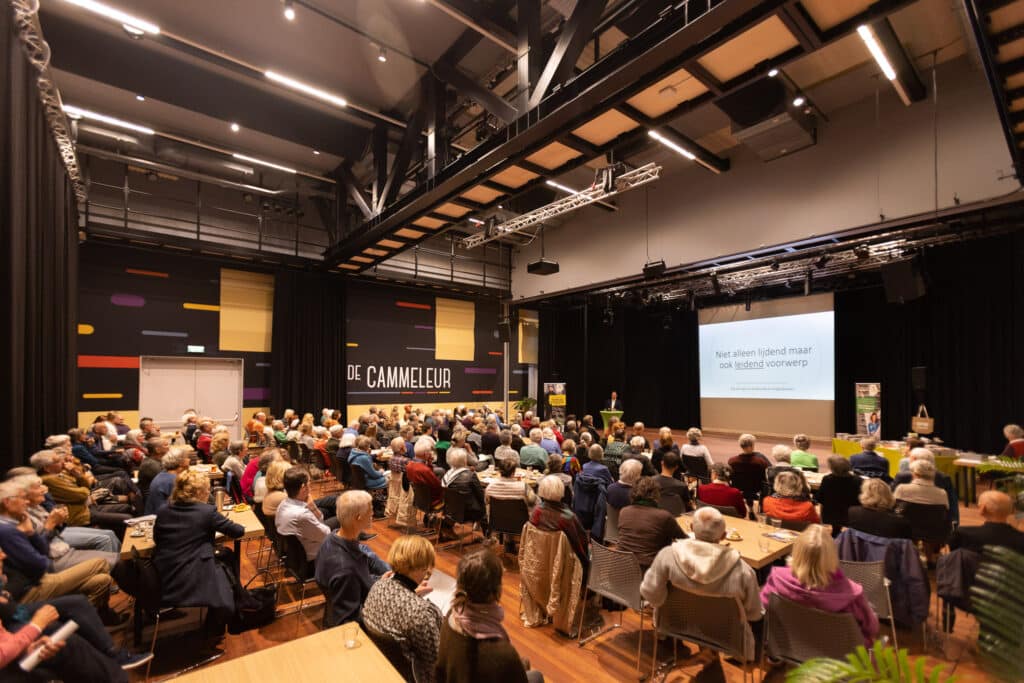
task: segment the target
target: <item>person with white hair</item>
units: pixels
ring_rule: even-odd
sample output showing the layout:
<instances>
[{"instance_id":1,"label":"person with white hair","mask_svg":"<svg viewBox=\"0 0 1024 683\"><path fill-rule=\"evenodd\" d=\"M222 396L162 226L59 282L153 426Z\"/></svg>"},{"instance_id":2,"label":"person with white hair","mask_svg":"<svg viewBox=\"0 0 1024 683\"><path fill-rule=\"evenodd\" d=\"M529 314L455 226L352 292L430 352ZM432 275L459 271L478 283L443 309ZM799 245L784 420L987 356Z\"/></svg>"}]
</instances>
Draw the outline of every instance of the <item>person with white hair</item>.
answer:
<instances>
[{"instance_id":1,"label":"person with white hair","mask_svg":"<svg viewBox=\"0 0 1024 683\"><path fill-rule=\"evenodd\" d=\"M645 574L640 589L642 597L657 609L666 602L669 585L708 596L737 598L749 623L759 623L763 615L756 575L737 550L721 543L726 535L726 523L720 512L713 508L705 507L697 509L692 518L693 537L674 541L671 545L660 550L650 568ZM749 661L754 659L755 638L752 631L746 631L744 653Z\"/></svg>"},{"instance_id":2,"label":"person with white hair","mask_svg":"<svg viewBox=\"0 0 1024 683\"><path fill-rule=\"evenodd\" d=\"M935 468L934 483L936 487L944 491L946 495L949 514L948 519L952 522L959 523L960 518L959 511L959 500L955 484L950 476ZM892 485L894 489L904 484L910 484L913 480L913 476L909 466L915 461L924 460L935 466L935 457L931 450L922 446L916 446L909 451L907 459L908 465L906 471L899 471L893 479Z\"/></svg>"},{"instance_id":3,"label":"person with white hair","mask_svg":"<svg viewBox=\"0 0 1024 683\"><path fill-rule=\"evenodd\" d=\"M812 442L807 435L801 433L794 436L793 440L794 448L790 454L790 461L793 466L811 470L817 471L819 466L817 457L808 451Z\"/></svg>"},{"instance_id":4,"label":"person with white hair","mask_svg":"<svg viewBox=\"0 0 1024 683\"><path fill-rule=\"evenodd\" d=\"M541 439L538 445L546 451L549 455L553 454L557 454L561 452L559 444L555 437L555 433L551 427L545 427L541 429Z\"/></svg>"},{"instance_id":5,"label":"person with white hair","mask_svg":"<svg viewBox=\"0 0 1024 683\"><path fill-rule=\"evenodd\" d=\"M856 472L866 477L879 478L887 483L891 483L889 460L875 452L878 445L878 439L870 436L861 439L860 444L863 451L850 457L851 465Z\"/></svg>"},{"instance_id":6,"label":"person with white hair","mask_svg":"<svg viewBox=\"0 0 1024 683\"><path fill-rule=\"evenodd\" d=\"M927 459L920 458L911 461L910 468L912 479L911 483L901 484L895 488L894 497L897 501L902 501L910 503L929 505L939 505L948 508L949 504L947 493L936 486L935 481L936 472L935 465Z\"/></svg>"},{"instance_id":7,"label":"person with white hair","mask_svg":"<svg viewBox=\"0 0 1024 683\"><path fill-rule=\"evenodd\" d=\"M512 446L512 434L510 430L502 430L498 435L499 439L499 443L494 452L494 459L496 463L503 459L514 457L518 467L519 459L519 454Z\"/></svg>"},{"instance_id":8,"label":"person with white hair","mask_svg":"<svg viewBox=\"0 0 1024 683\"><path fill-rule=\"evenodd\" d=\"M486 534L487 526L486 504L483 487L476 473L469 465L469 453L463 448L451 448L447 454L447 461L450 468L444 475L442 482L445 487L459 494L463 501L465 520L469 522L478 522Z\"/></svg>"},{"instance_id":9,"label":"person with white hair","mask_svg":"<svg viewBox=\"0 0 1024 683\"><path fill-rule=\"evenodd\" d=\"M510 446L518 453L526 445L523 436L523 431L520 423L517 422L512 424L509 429L512 438Z\"/></svg>"},{"instance_id":10,"label":"person with white hair","mask_svg":"<svg viewBox=\"0 0 1024 683\"><path fill-rule=\"evenodd\" d=\"M1024 457L1024 428L1016 424L1007 424L1003 430L1003 434L1007 441L1007 444L1001 454L1002 458L1010 458L1020 460Z\"/></svg>"},{"instance_id":11,"label":"person with white hair","mask_svg":"<svg viewBox=\"0 0 1024 683\"><path fill-rule=\"evenodd\" d=\"M532 509L529 522L541 531L560 531L565 534L575 554L586 571L589 566L589 539L579 520L570 507L563 503L565 485L557 475L548 474L541 479L538 486L539 503Z\"/></svg>"},{"instance_id":12,"label":"person with white hair","mask_svg":"<svg viewBox=\"0 0 1024 683\"><path fill-rule=\"evenodd\" d=\"M619 479L607 488L606 499L609 506L620 510L631 503L630 494L632 488L641 477L643 466L639 460L630 459L623 462L619 469Z\"/></svg>"},{"instance_id":13,"label":"person with white hair","mask_svg":"<svg viewBox=\"0 0 1024 683\"><path fill-rule=\"evenodd\" d=\"M703 457L709 469L714 462L709 450L701 441L703 437L702 430L696 427L690 427L686 433L687 443L683 444L679 451L681 455L696 456Z\"/></svg>"},{"instance_id":14,"label":"person with white hair","mask_svg":"<svg viewBox=\"0 0 1024 683\"><path fill-rule=\"evenodd\" d=\"M352 490L343 492L336 500L336 510L339 527L338 531L327 536L322 543L316 556L315 579L326 597L322 628L328 628L360 619L360 610L373 584L390 571L390 566L382 560L367 546L359 542L361 533L371 528L373 517L373 499L367 491Z\"/></svg>"},{"instance_id":15,"label":"person with white hair","mask_svg":"<svg viewBox=\"0 0 1024 683\"><path fill-rule=\"evenodd\" d=\"M522 466L526 468L534 468L540 470L546 469L549 452L540 445L543 438L542 430L538 428L533 428L529 433L530 443L522 447L519 452Z\"/></svg>"},{"instance_id":16,"label":"person with white hair","mask_svg":"<svg viewBox=\"0 0 1024 683\"><path fill-rule=\"evenodd\" d=\"M178 474L189 469L189 456L182 448L172 448L169 453L163 456L162 461L163 471L152 480L145 503L145 514L156 514L168 501L173 491Z\"/></svg>"},{"instance_id":17,"label":"person with white hair","mask_svg":"<svg viewBox=\"0 0 1024 683\"><path fill-rule=\"evenodd\" d=\"M764 497L761 502L761 510L772 518L801 522L820 523L820 518L815 507L804 487L803 477L798 470L780 471L774 478L772 495Z\"/></svg>"},{"instance_id":18,"label":"person with white hair","mask_svg":"<svg viewBox=\"0 0 1024 683\"><path fill-rule=\"evenodd\" d=\"M443 486L432 464L435 456L435 442L431 437L422 436L414 443L413 458L406 464L405 477L411 486L426 486L430 490L431 496L432 508L436 510L443 506Z\"/></svg>"},{"instance_id":19,"label":"person with white hair","mask_svg":"<svg viewBox=\"0 0 1024 683\"><path fill-rule=\"evenodd\" d=\"M271 425L273 438L277 446L284 446L287 441L287 433L285 423L283 420L274 420Z\"/></svg>"}]
</instances>

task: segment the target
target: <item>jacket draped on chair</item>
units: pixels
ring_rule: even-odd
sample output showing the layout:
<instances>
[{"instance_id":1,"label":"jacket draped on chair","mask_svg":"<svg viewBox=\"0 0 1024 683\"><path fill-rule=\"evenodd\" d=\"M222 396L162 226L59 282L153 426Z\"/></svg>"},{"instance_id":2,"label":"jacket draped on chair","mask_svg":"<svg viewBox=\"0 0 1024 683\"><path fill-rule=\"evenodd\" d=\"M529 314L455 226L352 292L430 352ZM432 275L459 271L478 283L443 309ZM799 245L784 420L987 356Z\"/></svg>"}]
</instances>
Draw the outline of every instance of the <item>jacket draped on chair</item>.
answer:
<instances>
[{"instance_id":1,"label":"jacket draped on chair","mask_svg":"<svg viewBox=\"0 0 1024 683\"><path fill-rule=\"evenodd\" d=\"M523 528L519 556L521 580L520 617L527 628L541 626L551 621L556 629L570 637L574 637L579 609L583 608L581 597L583 586L583 567L573 550L565 534L559 531L541 531L529 522Z\"/></svg>"}]
</instances>

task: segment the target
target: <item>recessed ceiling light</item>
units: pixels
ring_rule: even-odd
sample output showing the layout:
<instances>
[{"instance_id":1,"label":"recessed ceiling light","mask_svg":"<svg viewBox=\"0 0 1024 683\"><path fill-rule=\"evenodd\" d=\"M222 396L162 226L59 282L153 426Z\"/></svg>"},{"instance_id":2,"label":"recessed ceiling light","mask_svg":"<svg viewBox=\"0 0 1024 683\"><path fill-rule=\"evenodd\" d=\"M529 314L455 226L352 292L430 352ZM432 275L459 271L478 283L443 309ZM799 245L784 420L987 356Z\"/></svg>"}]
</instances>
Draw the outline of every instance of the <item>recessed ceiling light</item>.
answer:
<instances>
[{"instance_id":1,"label":"recessed ceiling light","mask_svg":"<svg viewBox=\"0 0 1024 683\"><path fill-rule=\"evenodd\" d=\"M347 101L342 97L284 75L268 70L264 74L268 79L281 84L292 89L306 94L342 108L347 107Z\"/></svg>"},{"instance_id":2,"label":"recessed ceiling light","mask_svg":"<svg viewBox=\"0 0 1024 683\"><path fill-rule=\"evenodd\" d=\"M156 133L153 129L94 112L70 105L63 105L63 110L72 118L83 118L102 122L114 126L119 127L149 135Z\"/></svg>"},{"instance_id":3,"label":"recessed ceiling light","mask_svg":"<svg viewBox=\"0 0 1024 683\"><path fill-rule=\"evenodd\" d=\"M794 107L799 107L803 105L806 101L805 97L801 95L797 95L794 99L792 103Z\"/></svg>"},{"instance_id":4,"label":"recessed ceiling light","mask_svg":"<svg viewBox=\"0 0 1024 683\"><path fill-rule=\"evenodd\" d=\"M387 53L386 49L382 45L379 49L378 56L377 58L379 62L383 63L387 62L388 56L387 58Z\"/></svg>"},{"instance_id":5,"label":"recessed ceiling light","mask_svg":"<svg viewBox=\"0 0 1024 683\"><path fill-rule=\"evenodd\" d=\"M313 154L319 156L321 153L317 150L313 150Z\"/></svg>"},{"instance_id":6,"label":"recessed ceiling light","mask_svg":"<svg viewBox=\"0 0 1024 683\"><path fill-rule=\"evenodd\" d=\"M288 21L294 21L296 17L296 13L293 4L291 0L285 0L283 12L285 17Z\"/></svg>"},{"instance_id":7,"label":"recessed ceiling light","mask_svg":"<svg viewBox=\"0 0 1024 683\"><path fill-rule=\"evenodd\" d=\"M127 13L94 0L65 0L69 3L123 24L126 30L136 35L138 31L156 35L160 33L160 29L156 24L133 16Z\"/></svg>"},{"instance_id":8,"label":"recessed ceiling light","mask_svg":"<svg viewBox=\"0 0 1024 683\"><path fill-rule=\"evenodd\" d=\"M773 68L768 72L768 76L773 78L777 76L779 74L779 70L775 68Z\"/></svg>"},{"instance_id":9,"label":"recessed ceiling light","mask_svg":"<svg viewBox=\"0 0 1024 683\"><path fill-rule=\"evenodd\" d=\"M239 132L240 128L239 124L232 122L230 126L231 131L235 133Z\"/></svg>"},{"instance_id":10,"label":"recessed ceiling light","mask_svg":"<svg viewBox=\"0 0 1024 683\"><path fill-rule=\"evenodd\" d=\"M135 97L137 101L141 101L139 102L145 101L145 97L143 95L139 94L138 93Z\"/></svg>"},{"instance_id":11,"label":"recessed ceiling light","mask_svg":"<svg viewBox=\"0 0 1024 683\"><path fill-rule=\"evenodd\" d=\"M275 163L259 159L236 153L234 153L233 157L240 160L272 168L295 175L297 172L295 169L277 164Z\"/></svg>"}]
</instances>

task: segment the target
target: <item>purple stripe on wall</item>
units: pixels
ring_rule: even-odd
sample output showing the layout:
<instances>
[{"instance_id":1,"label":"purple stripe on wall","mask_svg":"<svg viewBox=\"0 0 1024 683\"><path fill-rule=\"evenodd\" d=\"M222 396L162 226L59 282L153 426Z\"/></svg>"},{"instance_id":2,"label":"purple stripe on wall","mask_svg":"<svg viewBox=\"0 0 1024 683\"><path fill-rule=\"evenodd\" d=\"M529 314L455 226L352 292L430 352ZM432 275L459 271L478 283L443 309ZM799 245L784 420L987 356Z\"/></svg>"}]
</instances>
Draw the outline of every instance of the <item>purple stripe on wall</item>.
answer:
<instances>
[{"instance_id":1,"label":"purple stripe on wall","mask_svg":"<svg viewBox=\"0 0 1024 683\"><path fill-rule=\"evenodd\" d=\"M270 398L270 389L266 387L248 387L243 389L243 400L251 401L256 400L265 400Z\"/></svg>"},{"instance_id":2,"label":"purple stripe on wall","mask_svg":"<svg viewBox=\"0 0 1024 683\"><path fill-rule=\"evenodd\" d=\"M141 307L145 306L145 300L142 296L127 294L113 294L110 298L111 303L116 306L129 307Z\"/></svg>"},{"instance_id":3,"label":"purple stripe on wall","mask_svg":"<svg viewBox=\"0 0 1024 683\"><path fill-rule=\"evenodd\" d=\"M415 325L414 327L415 329L428 330L433 330L435 326L423 325Z\"/></svg>"},{"instance_id":4,"label":"purple stripe on wall","mask_svg":"<svg viewBox=\"0 0 1024 683\"><path fill-rule=\"evenodd\" d=\"M497 370L494 368L487 368L469 367L465 367L464 370L465 374L496 374Z\"/></svg>"}]
</instances>

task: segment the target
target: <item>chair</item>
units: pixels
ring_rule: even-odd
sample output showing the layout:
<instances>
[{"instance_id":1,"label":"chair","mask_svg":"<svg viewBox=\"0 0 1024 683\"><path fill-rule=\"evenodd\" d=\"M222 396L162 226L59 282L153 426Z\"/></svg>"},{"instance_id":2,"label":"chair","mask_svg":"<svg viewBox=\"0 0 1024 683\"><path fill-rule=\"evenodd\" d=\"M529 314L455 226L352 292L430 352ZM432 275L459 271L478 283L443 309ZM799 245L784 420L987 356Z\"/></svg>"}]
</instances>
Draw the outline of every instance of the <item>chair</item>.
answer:
<instances>
[{"instance_id":1,"label":"chair","mask_svg":"<svg viewBox=\"0 0 1024 683\"><path fill-rule=\"evenodd\" d=\"M618 526L620 510L608 504L606 512L605 533L604 539L606 544L616 543L618 539Z\"/></svg>"},{"instance_id":2,"label":"chair","mask_svg":"<svg viewBox=\"0 0 1024 683\"><path fill-rule=\"evenodd\" d=\"M951 532L951 524L948 518L948 510L946 506L914 503L896 500L895 512L908 520L912 528L912 540L917 540L945 545Z\"/></svg>"},{"instance_id":3,"label":"chair","mask_svg":"<svg viewBox=\"0 0 1024 683\"><path fill-rule=\"evenodd\" d=\"M685 504L680 496L673 494L663 494L659 497L658 507L668 511L675 517L682 515L686 510Z\"/></svg>"},{"instance_id":4,"label":"chair","mask_svg":"<svg viewBox=\"0 0 1024 683\"><path fill-rule=\"evenodd\" d=\"M890 592L890 582L885 576L885 561L865 562L857 562L840 560L840 567L846 577L861 585L865 595L879 619L889 619L894 647L897 652L899 648Z\"/></svg>"},{"instance_id":5,"label":"chair","mask_svg":"<svg viewBox=\"0 0 1024 683\"><path fill-rule=\"evenodd\" d=\"M641 658L645 602L640 594L640 586L643 576L638 560L633 553L610 549L596 542L591 542L591 564L587 585L584 592L584 604L590 592L595 593L636 611L640 617L640 625L636 667L639 671ZM578 629L580 647L608 632L621 627L621 620L585 638L582 637L582 622L585 609L580 609Z\"/></svg>"},{"instance_id":6,"label":"chair","mask_svg":"<svg viewBox=\"0 0 1024 683\"><path fill-rule=\"evenodd\" d=\"M489 527L492 532L517 537L521 536L523 526L529 521L529 510L525 501L521 499L503 499L491 498L488 505L488 517Z\"/></svg>"},{"instance_id":7,"label":"chair","mask_svg":"<svg viewBox=\"0 0 1024 683\"><path fill-rule=\"evenodd\" d=\"M288 440L285 444L285 448L291 460L294 464L299 464L301 461L297 442Z\"/></svg>"},{"instance_id":8,"label":"chair","mask_svg":"<svg viewBox=\"0 0 1024 683\"><path fill-rule=\"evenodd\" d=\"M286 572L301 586L300 602L297 610L300 614L303 608L306 589L309 584L315 582L315 562L307 559L305 549L299 537L294 535L277 535L284 547L283 560Z\"/></svg>"},{"instance_id":9,"label":"chair","mask_svg":"<svg viewBox=\"0 0 1024 683\"><path fill-rule=\"evenodd\" d=\"M444 501L443 517L453 522L456 526L472 523L473 527L468 535L464 535L456 533L458 540L452 543L447 544L441 549L450 549L452 545L457 543L460 553L462 552L465 536L474 536L473 531L475 529L476 521L471 522L466 519L465 500L463 494L456 490L445 486L443 495ZM438 540L440 537L440 529L439 527ZM474 538L471 542L478 540Z\"/></svg>"},{"instance_id":10,"label":"chair","mask_svg":"<svg viewBox=\"0 0 1024 683\"><path fill-rule=\"evenodd\" d=\"M731 485L741 491L749 507L753 501L760 499L759 498L764 480L764 475L761 469L757 468L745 469L739 469L738 465L732 472Z\"/></svg>"},{"instance_id":11,"label":"chair","mask_svg":"<svg viewBox=\"0 0 1024 683\"><path fill-rule=\"evenodd\" d=\"M716 509L723 515L741 518L739 511L733 506L720 506L705 502L697 499L696 504L698 509L704 507L708 507Z\"/></svg>"},{"instance_id":12,"label":"chair","mask_svg":"<svg viewBox=\"0 0 1024 683\"><path fill-rule=\"evenodd\" d=\"M703 456L685 455L684 453L681 457L684 470L687 476L697 478L700 482L705 484L710 482L710 472L706 461Z\"/></svg>"},{"instance_id":13,"label":"chair","mask_svg":"<svg viewBox=\"0 0 1024 683\"><path fill-rule=\"evenodd\" d=\"M251 505L253 512L265 530L265 534L259 538L259 545L256 556L257 558L255 567L257 575L262 571L269 571L269 564L270 552L268 552L268 566L265 568L261 568L261 559L265 547L265 543L270 537L267 518L262 509L262 503ZM269 548L272 552L273 547Z\"/></svg>"},{"instance_id":14,"label":"chair","mask_svg":"<svg viewBox=\"0 0 1024 683\"><path fill-rule=\"evenodd\" d=\"M823 657L844 660L846 655L865 643L859 626L853 615L847 612L831 613L802 605L772 593L765 617L762 654L762 672L764 668L764 657L772 657L796 665L813 658Z\"/></svg>"},{"instance_id":15,"label":"chair","mask_svg":"<svg viewBox=\"0 0 1024 683\"><path fill-rule=\"evenodd\" d=\"M740 601L735 596L713 596L693 593L670 585L665 603L654 610L655 636L661 634L678 639L683 639L739 660L743 667L745 682L749 664L755 660L755 646L753 634ZM652 656L652 678L657 668L657 636ZM754 673L752 668L749 673L753 683Z\"/></svg>"},{"instance_id":16,"label":"chair","mask_svg":"<svg viewBox=\"0 0 1024 683\"><path fill-rule=\"evenodd\" d=\"M366 473L360 466L351 466L350 469L348 488L352 490L367 490L366 479Z\"/></svg>"},{"instance_id":17,"label":"chair","mask_svg":"<svg viewBox=\"0 0 1024 683\"><path fill-rule=\"evenodd\" d=\"M243 493L240 482L235 476L233 472L229 470L225 474L225 487L229 495L236 504L247 502Z\"/></svg>"},{"instance_id":18,"label":"chair","mask_svg":"<svg viewBox=\"0 0 1024 683\"><path fill-rule=\"evenodd\" d=\"M780 519L781 525L781 528L794 531L799 533L802 532L813 523L805 521L784 519ZM779 519L768 516L767 519L769 520Z\"/></svg>"},{"instance_id":19,"label":"chair","mask_svg":"<svg viewBox=\"0 0 1024 683\"><path fill-rule=\"evenodd\" d=\"M404 680L411 683L416 683L411 656L411 648L407 639L389 630L377 627L369 621L364 620L363 627L370 639Z\"/></svg>"}]
</instances>

